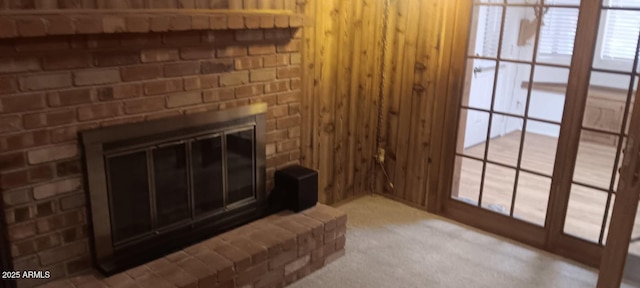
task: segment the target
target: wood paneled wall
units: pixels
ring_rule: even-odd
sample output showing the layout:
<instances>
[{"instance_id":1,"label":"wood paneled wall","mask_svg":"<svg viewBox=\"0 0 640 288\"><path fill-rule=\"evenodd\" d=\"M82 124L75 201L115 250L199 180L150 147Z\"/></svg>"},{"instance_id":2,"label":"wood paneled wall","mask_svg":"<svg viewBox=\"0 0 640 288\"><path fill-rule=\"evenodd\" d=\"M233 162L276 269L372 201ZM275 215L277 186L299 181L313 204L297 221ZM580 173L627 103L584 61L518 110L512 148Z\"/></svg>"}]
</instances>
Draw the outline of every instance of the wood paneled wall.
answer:
<instances>
[{"instance_id":1,"label":"wood paneled wall","mask_svg":"<svg viewBox=\"0 0 640 288\"><path fill-rule=\"evenodd\" d=\"M386 50L383 54L385 0L298 0L298 12L305 14L310 25L304 29L303 66L304 81L302 107L302 163L320 171L319 196L321 202L330 204L371 192L381 193L416 206L427 208L430 201L435 202L440 178L440 153L448 91L448 58L451 48L449 36L453 25L457 1L431 0L390 0ZM389 184L373 156L377 153L377 136L386 152L384 166L394 186ZM380 81L384 81L383 98L379 97ZM384 73L380 73L384 54Z\"/></svg>"},{"instance_id":2,"label":"wood paneled wall","mask_svg":"<svg viewBox=\"0 0 640 288\"><path fill-rule=\"evenodd\" d=\"M376 132L378 116L378 93L380 77L381 47L383 0L309 0L299 4L300 11L305 13L310 25L304 29L303 76L305 80L303 91L302 163L319 171L319 202L331 204L372 191L375 170L373 158L376 148Z\"/></svg>"},{"instance_id":3,"label":"wood paneled wall","mask_svg":"<svg viewBox=\"0 0 640 288\"><path fill-rule=\"evenodd\" d=\"M448 34L444 33L455 7L455 1L427 0L398 0L392 1L388 32L388 48L385 90L383 124L380 131L383 139L382 145L386 150L385 168L394 186L390 185L383 174L378 174L377 191L401 201L426 208L430 199L429 195L436 194L439 182L442 131L447 95L447 52L452 48L445 45Z\"/></svg>"}]
</instances>

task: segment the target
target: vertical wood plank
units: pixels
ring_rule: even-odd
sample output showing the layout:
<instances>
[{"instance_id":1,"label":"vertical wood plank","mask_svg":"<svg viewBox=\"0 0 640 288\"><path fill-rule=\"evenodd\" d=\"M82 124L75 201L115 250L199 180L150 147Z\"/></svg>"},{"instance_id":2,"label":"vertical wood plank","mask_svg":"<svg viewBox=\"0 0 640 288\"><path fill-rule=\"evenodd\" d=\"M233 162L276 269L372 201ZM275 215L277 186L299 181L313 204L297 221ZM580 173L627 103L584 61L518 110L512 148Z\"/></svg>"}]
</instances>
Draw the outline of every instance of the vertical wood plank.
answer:
<instances>
[{"instance_id":1,"label":"vertical wood plank","mask_svg":"<svg viewBox=\"0 0 640 288\"><path fill-rule=\"evenodd\" d=\"M360 73L365 79L366 91L371 91L371 95L374 108L370 111L369 122L369 127L371 138L364 146L361 158L366 170L360 170L364 173L362 184L366 186L361 189L363 193L373 193L375 190L375 184L376 174L379 170L376 162L372 156L377 154L378 142L378 133L382 132L380 135L385 135L382 131L382 127L378 127L378 118L385 116L384 106L380 106L386 101L380 99L380 84L382 80L382 75L381 73L383 57L382 37L384 28L384 2L380 1L374 1L367 5L368 11L367 18L369 22L363 27L372 27L373 31L373 39L368 40L369 43L374 43L374 46L363 52L361 56L370 59L374 59L373 63L369 63L365 71Z\"/></svg>"},{"instance_id":2,"label":"vertical wood plank","mask_svg":"<svg viewBox=\"0 0 640 288\"><path fill-rule=\"evenodd\" d=\"M351 96L350 107L349 132L350 138L348 144L349 148L347 181L352 188L354 195L366 193L366 185L367 177L373 177L366 165L366 163L362 163L363 146L367 145L369 141L364 139L366 133L363 131L367 124L362 116L366 110L365 106L365 102L370 101L369 97L378 97L372 93L367 85L367 80L366 76L370 71L371 64L374 59L370 57L370 49L376 46L374 40L375 28L372 24L374 15L371 7L375 1L357 1L354 15L356 18L354 22L354 38L355 42L353 48L354 53L353 62L353 67L350 91Z\"/></svg>"},{"instance_id":3,"label":"vertical wood plank","mask_svg":"<svg viewBox=\"0 0 640 288\"><path fill-rule=\"evenodd\" d=\"M370 25L374 30L374 38L367 41L376 44L367 51L367 55L372 55L366 58L376 60L369 63L367 71L374 71L373 75L369 74L365 75L366 79L366 89L369 100L367 102L370 107L368 110L368 121L365 126L365 131L364 142L360 159L360 162L363 166L363 177L361 183L366 186L362 188L363 193L371 191L373 183L371 177L374 177L374 165L376 164L373 157L377 152L377 148L378 118L380 114L379 91L379 87L382 50L378 49L381 47L382 25L382 19L384 16L383 3L380 1L372 1L377 4L370 9L372 14L373 19Z\"/></svg>"},{"instance_id":4,"label":"vertical wood plank","mask_svg":"<svg viewBox=\"0 0 640 288\"><path fill-rule=\"evenodd\" d=\"M313 168L317 169L319 173L318 179L319 185L318 191L319 195L319 202L327 204L328 199L325 188L327 184L325 173L324 171L320 171L321 167L320 163L321 151L321 139L323 135L322 122L320 111L321 111L323 87L322 82L322 70L325 65L325 55L328 49L326 39L325 24L327 16L325 15L326 7L321 0L316 0L315 4L316 8L315 18L316 28L316 52L314 56L315 60L314 62L316 66L314 70L314 92L313 99L315 97L313 129L314 140L313 144Z\"/></svg>"},{"instance_id":5,"label":"vertical wood plank","mask_svg":"<svg viewBox=\"0 0 640 288\"><path fill-rule=\"evenodd\" d=\"M399 124L397 130L397 143L404 143L408 144L410 140L411 117L413 82L415 64L416 46L415 47L418 18L418 9L412 9L417 3L408 3L401 1L398 3L404 3L403 7L405 15L406 23L403 30L399 30L404 41L403 46L405 50L403 62L399 74L401 78L397 83L397 87L394 92L399 93L400 97ZM402 150L398 147L396 155L396 175L402 175L395 185L397 192L401 199L408 199L408 192L406 188L406 183L408 150L405 145Z\"/></svg>"},{"instance_id":6,"label":"vertical wood plank","mask_svg":"<svg viewBox=\"0 0 640 288\"><path fill-rule=\"evenodd\" d=\"M359 192L354 191L354 179L355 171L360 169L356 162L356 148L357 137L356 130L361 119L357 117L360 95L359 83L360 77L361 65L368 62L367 59L363 59L360 53L361 52L362 42L366 35L363 32L362 22L363 18L362 8L364 0L352 1L353 8L351 14L353 17L351 24L352 33L351 42L351 47L352 55L350 60L350 66L349 85L345 87L345 92L348 95L345 100L346 105L345 110L347 114L344 137L346 138L344 142L345 155L344 159L345 163L344 180L344 186L347 194L342 197L348 198Z\"/></svg>"},{"instance_id":7,"label":"vertical wood plank","mask_svg":"<svg viewBox=\"0 0 640 288\"><path fill-rule=\"evenodd\" d=\"M320 109L320 149L319 168L320 172L319 179L320 187L324 187L325 199L326 203L333 203L334 199L333 195L335 171L333 165L335 158L333 147L335 139L335 131L336 127L334 109L335 111L335 102L337 75L336 70L338 58L337 49L337 26L339 14L338 6L339 0L328 0L322 5L323 9L321 17L323 23L322 32L324 35L323 46L321 49L321 56L320 81L327 84L319 86L319 96L321 100Z\"/></svg>"},{"instance_id":8,"label":"vertical wood plank","mask_svg":"<svg viewBox=\"0 0 640 288\"><path fill-rule=\"evenodd\" d=\"M432 74L433 68L430 60L433 53L430 46L433 42L434 36L437 32L438 24L432 20L437 19L438 2L423 2L420 8L420 18L419 31L424 31L418 35L418 44L415 68L416 73L415 80L414 92L420 95L416 107L417 113L416 118L415 141L413 144L411 155L416 155L410 158L410 163L409 168L413 175L410 186L413 192L412 202L424 208L427 190L424 184L424 179L428 177L427 173L429 164L428 161L428 141L424 136L430 134L431 128L429 124L433 114L431 110L431 100L433 96L432 89L432 82L429 81Z\"/></svg>"},{"instance_id":9,"label":"vertical wood plank","mask_svg":"<svg viewBox=\"0 0 640 288\"><path fill-rule=\"evenodd\" d=\"M385 158L387 159L383 165L385 170L391 174L394 170L391 160L395 158L394 152L395 142L394 134L392 128L396 126L392 122L393 115L391 106L393 102L391 91L392 76L391 71L394 60L398 57L395 52L395 27L397 20L396 0L389 2L389 13L387 23L382 22L384 17L385 10L384 3L380 5L381 30L385 30L387 44L380 42L380 49L386 49L384 59L384 70L379 70L377 76L383 85L378 89L383 89L382 93L383 95L382 100L383 102L378 105L382 105L383 112L381 115L380 125L378 132L381 138L381 148L386 149ZM376 174L375 192L380 193L391 193L386 176L379 165L376 169ZM391 180L396 177L389 175ZM380 38L382 42L382 34Z\"/></svg>"},{"instance_id":10,"label":"vertical wood plank","mask_svg":"<svg viewBox=\"0 0 640 288\"><path fill-rule=\"evenodd\" d=\"M405 56L405 33L407 25L406 13L408 4L403 1L397 1L395 6L394 17L394 22L389 22L396 28L392 30L393 36L393 56L389 55L392 60L388 74L390 78L389 89L390 104L389 108L391 116L390 117L389 133L390 143L389 148L394 165L389 167L386 171L393 170L393 176L391 179L394 183L396 187L392 189L391 194L396 196L403 191L397 188L398 183L402 174L399 170L397 161L399 149L398 146L400 122L399 119L400 115L401 97L401 86L403 74L403 67Z\"/></svg>"},{"instance_id":11,"label":"vertical wood plank","mask_svg":"<svg viewBox=\"0 0 640 288\"><path fill-rule=\"evenodd\" d=\"M418 205L426 208L428 204L427 194L431 193L437 193L437 190L429 190L428 181L432 175L432 171L433 156L430 149L432 146L431 139L434 128L434 124L440 123L434 117L438 108L436 107L435 102L437 96L437 92L435 83L438 76L438 70L440 50L440 33L443 21L442 17L443 7L442 2L432 2L427 5L423 5L421 15L429 15L425 17L429 20L421 27L430 33L425 33L426 39L420 40L426 42L424 47L427 51L423 60L426 70L422 82L425 87L425 95L422 100L420 121L421 125L419 129L420 136L416 154L419 155L419 162L417 172L419 176L416 186L422 193L419 194Z\"/></svg>"},{"instance_id":12,"label":"vertical wood plank","mask_svg":"<svg viewBox=\"0 0 640 288\"><path fill-rule=\"evenodd\" d=\"M307 22L312 24L303 26L302 61L302 82L301 119L302 124L301 139L301 163L305 166L312 168L317 169L313 156L314 152L315 135L314 131L317 126L315 122L317 119L316 103L318 98L314 97L315 93L314 89L315 77L316 33L317 27L316 20L316 0L309 0L296 6L296 12L303 14L306 18L312 20Z\"/></svg>"},{"instance_id":13,"label":"vertical wood plank","mask_svg":"<svg viewBox=\"0 0 640 288\"><path fill-rule=\"evenodd\" d=\"M351 59L353 55L352 47L353 43L352 38L350 21L352 18L351 9L354 1L341 1L338 5L337 41L337 75L345 75L335 81L336 90L333 110L335 127L334 142L332 146L334 158L332 162L334 171L333 195L334 199L341 199L345 198L346 189L345 185L346 179L344 171L346 162L348 145L344 145L348 140L347 135L349 99L350 95L349 91L351 76Z\"/></svg>"},{"instance_id":14,"label":"vertical wood plank","mask_svg":"<svg viewBox=\"0 0 640 288\"><path fill-rule=\"evenodd\" d=\"M314 3L316 29L315 30L315 38L316 49L314 65L313 92L314 105L313 108L314 113L313 124L313 128L312 157L313 168L320 170L320 139L322 131L320 114L321 104L321 74L323 66L322 60L324 59L323 55L326 50L324 39L324 23L323 6L321 0L316 0ZM325 191L325 186L319 182L319 201L325 204L327 199Z\"/></svg>"},{"instance_id":15,"label":"vertical wood plank","mask_svg":"<svg viewBox=\"0 0 640 288\"><path fill-rule=\"evenodd\" d=\"M422 205L425 192L420 184L423 177L421 170L423 166L423 160L426 153L420 148L424 146L424 142L421 137L430 127L425 126L427 120L431 115L428 111L426 106L429 89L429 85L427 77L429 61L428 60L429 51L427 45L430 36L435 34L430 30L431 26L427 25L433 17L429 12L434 10L424 9L429 5L434 3L425 1L413 8L420 14L416 30L426 32L417 34L416 43L416 53L414 64L414 74L411 113L411 123L407 162L406 184L407 196L406 200L417 205Z\"/></svg>"}]
</instances>

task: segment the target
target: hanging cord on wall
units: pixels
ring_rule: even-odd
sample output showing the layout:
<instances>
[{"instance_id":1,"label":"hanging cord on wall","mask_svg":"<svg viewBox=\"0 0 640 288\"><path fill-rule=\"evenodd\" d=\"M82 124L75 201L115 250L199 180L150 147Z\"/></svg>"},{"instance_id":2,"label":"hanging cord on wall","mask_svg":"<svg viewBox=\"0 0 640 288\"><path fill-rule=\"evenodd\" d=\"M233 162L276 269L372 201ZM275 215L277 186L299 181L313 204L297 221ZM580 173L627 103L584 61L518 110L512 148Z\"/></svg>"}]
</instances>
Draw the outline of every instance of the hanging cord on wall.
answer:
<instances>
[{"instance_id":1,"label":"hanging cord on wall","mask_svg":"<svg viewBox=\"0 0 640 288\"><path fill-rule=\"evenodd\" d=\"M382 46L380 68L379 96L378 103L379 103L378 110L376 149L376 155L373 156L376 162L381 168L390 188L393 190L394 186L384 166L384 153L382 129L384 124L385 103L384 99L386 86L386 56L388 52L388 29L390 14L390 0L384 0L384 10L382 30ZM372 194L375 189L375 183L377 183L377 173L374 165L371 187L370 190Z\"/></svg>"}]
</instances>

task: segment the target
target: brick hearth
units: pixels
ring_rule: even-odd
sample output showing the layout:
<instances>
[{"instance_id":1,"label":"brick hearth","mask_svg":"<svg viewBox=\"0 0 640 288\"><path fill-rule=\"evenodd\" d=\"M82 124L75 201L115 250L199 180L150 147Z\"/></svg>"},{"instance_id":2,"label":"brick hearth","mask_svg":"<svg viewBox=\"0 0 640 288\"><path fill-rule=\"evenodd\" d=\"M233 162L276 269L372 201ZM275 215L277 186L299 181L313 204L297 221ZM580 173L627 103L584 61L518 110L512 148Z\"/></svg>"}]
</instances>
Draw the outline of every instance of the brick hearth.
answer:
<instances>
[{"instance_id":1,"label":"brick hearth","mask_svg":"<svg viewBox=\"0 0 640 288\"><path fill-rule=\"evenodd\" d=\"M84 188L77 133L84 130L233 107L263 101L269 105L267 123L267 187L270 191L275 169L300 162L300 141L301 29L289 28L262 29L192 30L179 32L76 35L2 39L0 47L0 182L14 270L51 270L52 281L87 271L92 265L88 235L87 194ZM32 287L36 281L18 281L19 287Z\"/></svg>"},{"instance_id":2,"label":"brick hearth","mask_svg":"<svg viewBox=\"0 0 640 288\"><path fill-rule=\"evenodd\" d=\"M153 288L164 287L212 288L221 287L283 287L302 278L344 255L345 238L347 217L343 212L320 204L315 207L297 214L285 212L262 219L149 263L107 278L91 274L77 276L73 278L46 284L40 288L127 287Z\"/></svg>"}]
</instances>

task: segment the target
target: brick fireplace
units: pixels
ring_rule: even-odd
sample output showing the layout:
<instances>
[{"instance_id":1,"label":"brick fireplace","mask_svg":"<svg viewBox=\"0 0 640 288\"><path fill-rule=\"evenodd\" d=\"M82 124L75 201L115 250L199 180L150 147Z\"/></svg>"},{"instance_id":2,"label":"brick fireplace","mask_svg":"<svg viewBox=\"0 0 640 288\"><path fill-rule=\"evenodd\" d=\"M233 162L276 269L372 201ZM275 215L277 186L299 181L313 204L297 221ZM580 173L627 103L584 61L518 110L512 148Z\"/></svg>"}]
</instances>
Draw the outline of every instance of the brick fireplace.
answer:
<instances>
[{"instance_id":1,"label":"brick fireplace","mask_svg":"<svg viewBox=\"0 0 640 288\"><path fill-rule=\"evenodd\" d=\"M0 52L0 183L12 262L14 270L47 270L51 272L51 280L65 278L91 269L93 265L87 204L88 194L83 184L82 154L77 133L94 129L233 108L261 102L268 104L266 122L266 180L267 192L273 185L273 174L277 168L299 163L300 153L300 77L301 21L294 16L243 13L211 15L202 11L185 13L162 11L155 14L129 16L117 14L69 15L62 19L33 14L13 16L1 15ZM19 287L31 287L42 281L18 280ZM97 19L103 23L94 31L90 24ZM74 24L73 29L64 30L62 23Z\"/></svg>"}]
</instances>

